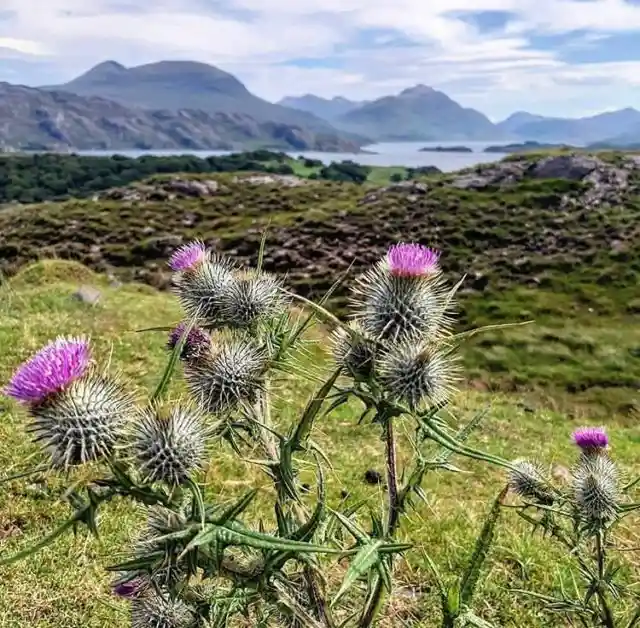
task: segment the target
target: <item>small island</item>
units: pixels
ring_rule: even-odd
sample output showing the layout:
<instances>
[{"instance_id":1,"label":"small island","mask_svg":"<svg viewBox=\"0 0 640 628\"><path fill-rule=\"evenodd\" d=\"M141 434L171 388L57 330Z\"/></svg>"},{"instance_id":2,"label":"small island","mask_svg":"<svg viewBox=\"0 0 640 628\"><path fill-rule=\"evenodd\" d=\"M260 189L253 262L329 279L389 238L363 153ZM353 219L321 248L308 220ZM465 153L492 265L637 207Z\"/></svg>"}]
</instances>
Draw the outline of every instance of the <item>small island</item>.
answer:
<instances>
[{"instance_id":1,"label":"small island","mask_svg":"<svg viewBox=\"0 0 640 628\"><path fill-rule=\"evenodd\" d=\"M520 143L515 143L504 145L492 145L484 148L483 153L516 153L532 151L547 150L570 150L576 148L565 144L541 143L536 141L527 141Z\"/></svg>"},{"instance_id":2,"label":"small island","mask_svg":"<svg viewBox=\"0 0 640 628\"><path fill-rule=\"evenodd\" d=\"M459 145L461 146L442 146L426 147L420 148L418 152L443 152L466 153L472 153L473 151L470 147Z\"/></svg>"}]
</instances>

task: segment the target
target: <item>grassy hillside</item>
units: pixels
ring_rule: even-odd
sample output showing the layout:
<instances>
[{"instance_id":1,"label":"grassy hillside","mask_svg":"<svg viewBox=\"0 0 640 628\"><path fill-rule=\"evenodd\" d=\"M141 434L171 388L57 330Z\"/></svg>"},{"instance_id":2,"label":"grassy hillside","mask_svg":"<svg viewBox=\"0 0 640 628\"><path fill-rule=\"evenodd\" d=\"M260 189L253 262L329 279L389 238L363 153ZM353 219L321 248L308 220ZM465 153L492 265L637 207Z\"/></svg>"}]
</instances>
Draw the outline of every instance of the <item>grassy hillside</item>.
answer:
<instances>
[{"instance_id":1,"label":"grassy hillside","mask_svg":"<svg viewBox=\"0 0 640 628\"><path fill-rule=\"evenodd\" d=\"M472 443L509 459L522 455L538 457L550 464L567 464L573 454L568 434L578 425L605 422L611 435L613 450L625 469L639 471L637 409L621 406L635 400L629 390L618 398L590 398L548 384L595 380L621 383L625 378L639 379L640 328L636 320L622 315L608 318L584 311L558 310L561 304L548 302L548 313L543 323L485 336L463 354L469 377L453 404L462 421L481 408L489 409L488 416ZM156 383L166 357L163 334L133 332L142 327L172 324L180 315L173 298L143 285L110 286L108 280L77 264L65 262L46 262L26 267L0 288L0 382L5 382L17 364L54 335L88 333L94 337L98 353L105 358L112 352L112 366L129 377L142 395ZM0 625L9 628L103 628L126 623L125 606L108 595L109 576L101 569L121 554L141 514L119 503L108 509L101 521L102 538L99 543L83 534L65 537L30 561L0 569ZM480 529L488 500L498 492L504 480L500 472L478 464L463 462L470 475L433 474L424 486L429 500L410 517L402 532L418 545L398 567L402 588L394 600L385 627L403 622L414 627L435 628L437 599L422 551L427 551L446 573L454 574L469 556L469 544ZM532 628L563 625L530 599L516 598L506 589L537 587L548 593L567 573L568 558L550 549L539 537L531 538L508 510L504 515L479 596L478 611L488 620L505 627ZM329 503L336 503L342 490L350 490L352 500L376 498L380 488L361 481L366 469L384 469L378 433L357 424L356 408L350 406L322 420L316 438L335 463L328 477ZM12 552L29 544L54 527L67 511L62 495L65 485L57 477L36 476L0 486L0 552ZM227 498L257 486L265 497L271 486L252 466L240 463L220 444L213 453L207 477L211 493ZM24 414L4 400L0 420L0 467L7 476L39 461L38 449L24 438ZM311 386L290 380L280 390L276 421L284 421L298 410L312 392ZM491 382L510 372L531 386L526 393L488 393L478 382ZM103 296L95 307L71 298L79 284L98 286ZM329 369L322 328L312 331L316 342L308 360ZM640 567L637 552L626 553L625 577L629 582ZM627 547L638 546L638 529L631 520L620 541ZM514 315L512 296L494 303ZM264 510L265 500L257 499L255 515L270 516ZM182 390L179 376L172 389L176 395Z\"/></svg>"}]
</instances>

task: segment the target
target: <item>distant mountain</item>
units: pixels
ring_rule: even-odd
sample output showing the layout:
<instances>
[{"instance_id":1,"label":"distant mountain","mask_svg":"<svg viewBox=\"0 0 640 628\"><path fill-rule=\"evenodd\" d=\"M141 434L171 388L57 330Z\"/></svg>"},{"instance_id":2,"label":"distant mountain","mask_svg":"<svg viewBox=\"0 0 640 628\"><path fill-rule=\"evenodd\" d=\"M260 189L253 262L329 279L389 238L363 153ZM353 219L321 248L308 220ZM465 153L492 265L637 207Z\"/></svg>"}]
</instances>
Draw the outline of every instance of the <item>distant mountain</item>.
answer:
<instances>
[{"instance_id":1,"label":"distant mountain","mask_svg":"<svg viewBox=\"0 0 640 628\"><path fill-rule=\"evenodd\" d=\"M370 102L351 110L335 119L334 123L337 127L364 134L380 141L496 140L504 137L504 132L499 129L483 114L473 109L463 107L445 94L425 85L418 85L393 96L387 96Z\"/></svg>"},{"instance_id":2,"label":"distant mountain","mask_svg":"<svg viewBox=\"0 0 640 628\"><path fill-rule=\"evenodd\" d=\"M527 112L519 111L512 114L504 120L496 124L498 128L510 134L516 134L519 128L525 125L544 121L552 119L544 116L529 113Z\"/></svg>"},{"instance_id":3,"label":"distant mountain","mask_svg":"<svg viewBox=\"0 0 640 628\"><path fill-rule=\"evenodd\" d=\"M522 116L520 125L511 123L510 132L519 138L529 140L548 142L561 142L575 144L588 144L626 135L630 128L640 128L640 112L632 108L627 108L616 111L607 112L592 116L580 118L545 118L528 114L515 114ZM513 116L498 125L503 127Z\"/></svg>"},{"instance_id":4,"label":"distant mountain","mask_svg":"<svg viewBox=\"0 0 640 628\"><path fill-rule=\"evenodd\" d=\"M188 61L164 61L128 68L114 61L105 61L66 84L55 86L46 86L41 89L71 92L79 95L102 97L125 105L154 109L165 109L174 111L187 108L212 113L242 114L250 116L256 120L298 125L317 132L341 134L326 121L308 112L289 108L263 100L250 92L236 77L212 65ZM350 140L358 139L350 136Z\"/></svg>"},{"instance_id":5,"label":"distant mountain","mask_svg":"<svg viewBox=\"0 0 640 628\"><path fill-rule=\"evenodd\" d=\"M343 97L338 96L331 99L327 99L310 94L297 97L285 97L278 102L279 105L304 111L311 113L323 119L331 121L348 112L367 103L367 101L352 101Z\"/></svg>"},{"instance_id":6,"label":"distant mountain","mask_svg":"<svg viewBox=\"0 0 640 628\"><path fill-rule=\"evenodd\" d=\"M223 112L213 113L190 109L168 110L148 109L126 106L109 99L0 83L0 148L28 150L64 150L183 149L234 149L264 147L287 150L356 151L358 145L345 139L338 134L318 132L290 123L259 120L247 114ZM119 73L118 67L102 65L101 71Z\"/></svg>"}]
</instances>

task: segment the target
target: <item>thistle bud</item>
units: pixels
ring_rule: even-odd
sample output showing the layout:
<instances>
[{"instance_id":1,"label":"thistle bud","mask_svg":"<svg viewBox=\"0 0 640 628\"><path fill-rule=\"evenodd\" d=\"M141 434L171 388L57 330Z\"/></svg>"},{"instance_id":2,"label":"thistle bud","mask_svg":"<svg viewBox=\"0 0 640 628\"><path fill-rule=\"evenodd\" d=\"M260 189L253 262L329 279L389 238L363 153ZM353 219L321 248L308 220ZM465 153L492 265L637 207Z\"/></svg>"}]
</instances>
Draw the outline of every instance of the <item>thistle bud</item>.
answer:
<instances>
[{"instance_id":1,"label":"thistle bud","mask_svg":"<svg viewBox=\"0 0 640 628\"><path fill-rule=\"evenodd\" d=\"M248 337L229 337L214 343L209 351L201 355L198 359L185 364L185 377L189 391L202 409L211 414L230 412L243 404L255 401L257 392L263 387L263 379L268 363L267 354Z\"/></svg>"},{"instance_id":2,"label":"thistle bud","mask_svg":"<svg viewBox=\"0 0 640 628\"><path fill-rule=\"evenodd\" d=\"M509 486L512 491L524 498L546 505L552 504L554 500L552 490L539 465L526 460L518 460L513 463L514 467L509 474Z\"/></svg>"},{"instance_id":3,"label":"thistle bud","mask_svg":"<svg viewBox=\"0 0 640 628\"><path fill-rule=\"evenodd\" d=\"M355 336L341 327L337 328L331 336L333 353L336 364L341 367L344 374L357 378L368 379L373 373L377 347L375 342L365 336L357 322L353 321L348 325L356 332Z\"/></svg>"},{"instance_id":4,"label":"thistle bud","mask_svg":"<svg viewBox=\"0 0 640 628\"><path fill-rule=\"evenodd\" d=\"M234 277L234 281L228 283L220 296L220 313L222 321L229 327L242 329L251 328L259 321L274 318L283 312L287 303L283 293L281 281L272 275L264 272L238 272Z\"/></svg>"},{"instance_id":5,"label":"thistle bud","mask_svg":"<svg viewBox=\"0 0 640 628\"><path fill-rule=\"evenodd\" d=\"M618 484L619 474L615 464L608 456L583 456L573 473L574 479L574 487L576 504L581 514L588 524L600 525L614 519L618 511L617 501L619 497Z\"/></svg>"},{"instance_id":6,"label":"thistle bud","mask_svg":"<svg viewBox=\"0 0 640 628\"><path fill-rule=\"evenodd\" d=\"M455 384L459 377L458 361L455 356L446 354L435 347L425 343L417 343L406 340L400 344L394 345L381 354L377 364L377 375L382 386L393 398L405 403L413 410L426 403L432 406L447 402L455 389Z\"/></svg>"},{"instance_id":7,"label":"thistle bud","mask_svg":"<svg viewBox=\"0 0 640 628\"><path fill-rule=\"evenodd\" d=\"M171 599L168 595L150 589L143 595L131 601L131 628L194 628L196 620L196 615L193 608L180 599Z\"/></svg>"},{"instance_id":8,"label":"thistle bud","mask_svg":"<svg viewBox=\"0 0 640 628\"><path fill-rule=\"evenodd\" d=\"M188 360L196 357L209 348L211 341L210 335L203 329L196 325L191 327L185 338L180 357L181 360ZM185 333L187 326L187 322L180 322L170 333L167 342L167 349L172 352L178 344Z\"/></svg>"},{"instance_id":9,"label":"thistle bud","mask_svg":"<svg viewBox=\"0 0 640 628\"><path fill-rule=\"evenodd\" d=\"M415 244L400 244L390 248L385 258L359 278L353 291L351 302L355 318L366 332L376 339L399 341L405 339L434 339L448 332L451 322L447 312L447 293L440 278L441 274L438 264L439 254L431 249Z\"/></svg>"},{"instance_id":10,"label":"thistle bud","mask_svg":"<svg viewBox=\"0 0 640 628\"><path fill-rule=\"evenodd\" d=\"M130 443L130 450L144 481L149 483L163 481L171 485L180 485L187 481L192 473L198 470L204 462L206 443L206 431L202 416L198 411L179 405L169 408L153 405L142 410L133 425Z\"/></svg>"},{"instance_id":11,"label":"thistle bud","mask_svg":"<svg viewBox=\"0 0 640 628\"><path fill-rule=\"evenodd\" d=\"M147 579L136 574L124 573L117 579L111 585L112 594L118 597L131 600L141 596L149 586L149 583Z\"/></svg>"},{"instance_id":12,"label":"thistle bud","mask_svg":"<svg viewBox=\"0 0 640 628\"><path fill-rule=\"evenodd\" d=\"M175 278L173 290L188 318L200 321L207 327L219 327L223 320L221 314L221 296L228 287L234 282L233 268L229 260L209 255L196 264L188 268L188 272L184 272Z\"/></svg>"}]
</instances>

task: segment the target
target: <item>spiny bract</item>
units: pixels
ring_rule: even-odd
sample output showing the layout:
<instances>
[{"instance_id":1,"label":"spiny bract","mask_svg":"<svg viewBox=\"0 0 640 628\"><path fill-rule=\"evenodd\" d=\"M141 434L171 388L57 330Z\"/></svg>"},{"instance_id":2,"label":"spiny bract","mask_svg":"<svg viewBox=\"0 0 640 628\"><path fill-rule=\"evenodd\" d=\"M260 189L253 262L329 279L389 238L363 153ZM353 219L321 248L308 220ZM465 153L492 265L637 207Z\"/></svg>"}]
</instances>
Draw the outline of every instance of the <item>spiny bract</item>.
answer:
<instances>
[{"instance_id":1,"label":"spiny bract","mask_svg":"<svg viewBox=\"0 0 640 628\"><path fill-rule=\"evenodd\" d=\"M394 399L406 403L412 410L426 402L430 405L437 405L447 401L455 389L455 383L459 378L458 361L455 356L447 354L431 345L407 340L387 348L380 356L376 365L378 378L383 387Z\"/></svg>"},{"instance_id":2,"label":"spiny bract","mask_svg":"<svg viewBox=\"0 0 640 628\"><path fill-rule=\"evenodd\" d=\"M210 256L189 271L181 274L174 278L173 289L188 319L195 319L207 327L217 327L222 323L221 312L221 295L234 281L233 266L228 260L214 256Z\"/></svg>"},{"instance_id":3,"label":"spiny bract","mask_svg":"<svg viewBox=\"0 0 640 628\"><path fill-rule=\"evenodd\" d=\"M359 324L352 320L349 325L356 335L350 333L342 327L337 328L332 334L332 349L334 359L337 365L341 367L344 374L354 377L366 379L372 375L375 362L377 346L375 342L365 336Z\"/></svg>"},{"instance_id":4,"label":"spiny bract","mask_svg":"<svg viewBox=\"0 0 640 628\"><path fill-rule=\"evenodd\" d=\"M243 272L235 274L233 281L226 285L220 296L220 313L223 323L232 328L250 328L259 321L275 317L282 313L287 303L282 290L282 282L274 276L263 272Z\"/></svg>"},{"instance_id":5,"label":"spiny bract","mask_svg":"<svg viewBox=\"0 0 640 628\"><path fill-rule=\"evenodd\" d=\"M42 443L49 453L54 467L67 469L71 466L84 463L111 455L117 442L122 435L124 426L135 413L134 397L127 392L119 381L103 375L90 373L83 378L73 381L70 386L56 394L48 397L42 403L32 407L30 411L33 420L29 430L35 434L35 440Z\"/></svg>"},{"instance_id":6,"label":"spiny bract","mask_svg":"<svg viewBox=\"0 0 640 628\"><path fill-rule=\"evenodd\" d=\"M263 386L263 378L267 365L267 356L264 350L258 347L253 340L247 337L227 337L215 343L210 351L204 354L198 359L185 365L185 378L190 392L201 408L210 413L220 413L230 411L241 405L254 401L258 392Z\"/></svg>"},{"instance_id":7,"label":"spiny bract","mask_svg":"<svg viewBox=\"0 0 640 628\"><path fill-rule=\"evenodd\" d=\"M619 474L615 463L606 455L591 457L583 456L573 472L575 497L578 508L588 524L598 524L614 519L618 511L617 501L619 496L618 485Z\"/></svg>"},{"instance_id":8,"label":"spiny bract","mask_svg":"<svg viewBox=\"0 0 640 628\"><path fill-rule=\"evenodd\" d=\"M395 341L407 339L434 339L448 333L452 322L448 312L449 302L447 289L439 274L414 275L392 273L386 257L357 279L350 301L354 319L360 323L364 331L374 338Z\"/></svg>"},{"instance_id":9,"label":"spiny bract","mask_svg":"<svg viewBox=\"0 0 640 628\"><path fill-rule=\"evenodd\" d=\"M152 405L140 411L139 415L133 425L130 446L136 464L144 482L164 481L172 485L180 485L187 481L192 473L201 467L204 460L207 436L201 412L185 406L175 405L169 408Z\"/></svg>"},{"instance_id":10,"label":"spiny bract","mask_svg":"<svg viewBox=\"0 0 640 628\"><path fill-rule=\"evenodd\" d=\"M522 497L532 500L536 502L548 505L554 503L553 494L549 483L546 479L542 470L538 464L525 460L518 460L513 463L514 467L509 474L509 486L514 492Z\"/></svg>"},{"instance_id":11,"label":"spiny bract","mask_svg":"<svg viewBox=\"0 0 640 628\"><path fill-rule=\"evenodd\" d=\"M167 595L150 589L142 596L131 601L131 628L191 628L195 626L196 616L194 610L183 601L179 599L172 599Z\"/></svg>"}]
</instances>

